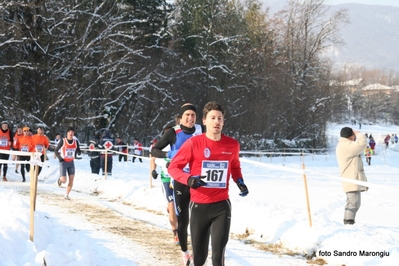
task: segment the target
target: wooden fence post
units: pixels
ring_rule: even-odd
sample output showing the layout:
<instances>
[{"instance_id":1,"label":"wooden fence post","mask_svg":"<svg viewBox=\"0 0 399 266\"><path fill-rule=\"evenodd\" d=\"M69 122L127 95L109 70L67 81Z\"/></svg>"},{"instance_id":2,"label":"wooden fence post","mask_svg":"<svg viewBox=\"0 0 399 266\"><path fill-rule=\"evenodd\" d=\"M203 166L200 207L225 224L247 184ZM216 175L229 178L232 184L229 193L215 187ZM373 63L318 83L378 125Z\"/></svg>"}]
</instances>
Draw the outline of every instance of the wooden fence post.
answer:
<instances>
[{"instance_id":1,"label":"wooden fence post","mask_svg":"<svg viewBox=\"0 0 399 266\"><path fill-rule=\"evenodd\" d=\"M308 189L307 180L305 172L305 165L306 164L302 163L303 175L305 191L306 201L308 214L309 226L312 227L312 221L310 209L310 204L309 200ZM304 154L300 155L303 156L303 155Z\"/></svg>"},{"instance_id":2,"label":"wooden fence post","mask_svg":"<svg viewBox=\"0 0 399 266\"><path fill-rule=\"evenodd\" d=\"M35 202L34 193L34 181L35 183L34 176L34 169L32 169L33 164L30 164L30 241L34 242L34 210L35 212L34 206ZM34 153L32 153L31 156L31 162L34 158ZM21 163L21 167L24 167L23 163L22 165Z\"/></svg>"}]
</instances>

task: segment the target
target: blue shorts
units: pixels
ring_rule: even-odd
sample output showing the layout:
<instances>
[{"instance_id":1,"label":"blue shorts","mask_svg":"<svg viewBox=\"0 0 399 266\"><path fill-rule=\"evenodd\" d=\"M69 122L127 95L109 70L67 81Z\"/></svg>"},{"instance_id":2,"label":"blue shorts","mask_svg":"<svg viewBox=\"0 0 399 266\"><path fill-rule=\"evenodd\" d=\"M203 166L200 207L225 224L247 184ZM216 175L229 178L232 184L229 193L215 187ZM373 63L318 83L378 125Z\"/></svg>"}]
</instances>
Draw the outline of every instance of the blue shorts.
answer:
<instances>
[{"instance_id":1,"label":"blue shorts","mask_svg":"<svg viewBox=\"0 0 399 266\"><path fill-rule=\"evenodd\" d=\"M74 161L68 162L63 161L65 162L60 162L60 177L65 176L68 172L68 176L75 175L75 170Z\"/></svg>"},{"instance_id":2,"label":"blue shorts","mask_svg":"<svg viewBox=\"0 0 399 266\"><path fill-rule=\"evenodd\" d=\"M164 194L165 195L168 202L169 203L174 201L173 194L173 190L170 186L170 182L164 182L162 183L163 185L162 189Z\"/></svg>"}]
</instances>

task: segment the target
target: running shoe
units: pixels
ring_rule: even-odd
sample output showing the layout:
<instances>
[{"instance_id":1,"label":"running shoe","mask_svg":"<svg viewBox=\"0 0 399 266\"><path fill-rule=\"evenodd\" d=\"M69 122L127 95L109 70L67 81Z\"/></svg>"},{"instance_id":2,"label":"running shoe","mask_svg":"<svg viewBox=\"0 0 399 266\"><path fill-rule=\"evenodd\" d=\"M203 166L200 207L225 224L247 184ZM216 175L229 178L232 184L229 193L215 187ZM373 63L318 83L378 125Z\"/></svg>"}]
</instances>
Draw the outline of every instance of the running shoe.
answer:
<instances>
[{"instance_id":1,"label":"running shoe","mask_svg":"<svg viewBox=\"0 0 399 266\"><path fill-rule=\"evenodd\" d=\"M177 235L175 235L174 238L174 243L175 245L179 245L180 244L179 239Z\"/></svg>"},{"instance_id":2,"label":"running shoe","mask_svg":"<svg viewBox=\"0 0 399 266\"><path fill-rule=\"evenodd\" d=\"M60 177L57 182L59 187L61 187L62 181L61 183Z\"/></svg>"},{"instance_id":3,"label":"running shoe","mask_svg":"<svg viewBox=\"0 0 399 266\"><path fill-rule=\"evenodd\" d=\"M3 175L3 180L4 182L8 181L6 177L4 176Z\"/></svg>"},{"instance_id":4,"label":"running shoe","mask_svg":"<svg viewBox=\"0 0 399 266\"><path fill-rule=\"evenodd\" d=\"M70 200L69 195L65 195L65 197L63 197L67 200Z\"/></svg>"},{"instance_id":5,"label":"running shoe","mask_svg":"<svg viewBox=\"0 0 399 266\"><path fill-rule=\"evenodd\" d=\"M178 233L177 235L177 230L173 230L174 238L174 243L177 245L181 244L179 242Z\"/></svg>"},{"instance_id":6,"label":"running shoe","mask_svg":"<svg viewBox=\"0 0 399 266\"><path fill-rule=\"evenodd\" d=\"M183 264L181 265L186 266L190 266L192 259L192 255L188 253L190 252L188 251L184 252L182 254L182 260Z\"/></svg>"},{"instance_id":7,"label":"running shoe","mask_svg":"<svg viewBox=\"0 0 399 266\"><path fill-rule=\"evenodd\" d=\"M15 173L18 174L19 173L18 170L15 170Z\"/></svg>"}]
</instances>

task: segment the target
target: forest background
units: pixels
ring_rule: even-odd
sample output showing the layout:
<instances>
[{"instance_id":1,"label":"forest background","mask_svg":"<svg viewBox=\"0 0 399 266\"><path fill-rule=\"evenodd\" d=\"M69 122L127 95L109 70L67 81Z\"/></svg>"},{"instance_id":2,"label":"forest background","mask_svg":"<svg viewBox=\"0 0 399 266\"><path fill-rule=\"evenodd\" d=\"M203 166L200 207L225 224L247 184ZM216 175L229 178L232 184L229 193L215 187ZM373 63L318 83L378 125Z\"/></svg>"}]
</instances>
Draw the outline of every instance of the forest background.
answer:
<instances>
[{"instance_id":1,"label":"forest background","mask_svg":"<svg viewBox=\"0 0 399 266\"><path fill-rule=\"evenodd\" d=\"M107 128L130 144L133 136L147 145L152 139L159 137L164 127L174 123L174 118L183 102L191 102L197 106L199 123L202 116L201 111L206 102L214 100L224 105L227 111L224 133L240 140L242 149L268 149L278 147L303 147L326 148L326 122L341 122L356 118L368 123L395 123L399 117L399 91L364 95L360 88L376 82L389 86L399 85L399 77L395 73L359 67L348 67L338 70L332 69L332 62L323 55L330 46L343 44L338 31L350 22L345 9L331 11L325 0L290 0L285 8L272 15L256 0L237 1L217 0L178 0L172 3L161 0L64 0L0 1L0 85L1 89L0 118L14 125L44 126L50 139L58 132L65 133L66 127L73 126L81 142L87 142L97 130ZM354 86L348 86L348 81L361 80Z\"/></svg>"}]
</instances>

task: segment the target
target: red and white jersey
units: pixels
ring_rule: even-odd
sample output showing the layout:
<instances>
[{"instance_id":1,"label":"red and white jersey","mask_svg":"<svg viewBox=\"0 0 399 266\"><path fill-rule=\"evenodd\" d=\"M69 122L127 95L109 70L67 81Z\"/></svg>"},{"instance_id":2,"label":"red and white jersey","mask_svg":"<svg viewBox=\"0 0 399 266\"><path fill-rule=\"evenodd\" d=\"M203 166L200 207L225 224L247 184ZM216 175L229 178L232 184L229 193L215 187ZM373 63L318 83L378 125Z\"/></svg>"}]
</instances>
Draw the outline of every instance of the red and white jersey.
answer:
<instances>
[{"instance_id":1,"label":"red and white jersey","mask_svg":"<svg viewBox=\"0 0 399 266\"><path fill-rule=\"evenodd\" d=\"M134 144L134 150L135 148L134 153L134 154L138 155L142 155L143 147L141 143L140 142L136 142L138 143Z\"/></svg>"},{"instance_id":2,"label":"red and white jersey","mask_svg":"<svg viewBox=\"0 0 399 266\"><path fill-rule=\"evenodd\" d=\"M37 134L36 134L32 136L32 141L35 151L44 154L46 149L49 147L49 140L46 136Z\"/></svg>"},{"instance_id":3,"label":"red and white jersey","mask_svg":"<svg viewBox=\"0 0 399 266\"><path fill-rule=\"evenodd\" d=\"M6 132L2 132L4 131L0 130L0 149L5 150L10 150L11 148L12 143L11 142L10 130L8 128Z\"/></svg>"},{"instance_id":4,"label":"red and white jersey","mask_svg":"<svg viewBox=\"0 0 399 266\"><path fill-rule=\"evenodd\" d=\"M75 157L75 153L77 149L77 140L75 139L74 138L72 144L69 144L66 138L65 137L63 140L63 145L60 150L60 155L64 160L65 162L69 162L73 161Z\"/></svg>"},{"instance_id":5,"label":"red and white jersey","mask_svg":"<svg viewBox=\"0 0 399 266\"><path fill-rule=\"evenodd\" d=\"M228 192L230 176L235 181L242 176L241 168L239 158L240 145L235 139L222 134L220 141L213 141L206 137L206 133L188 139L181 147L171 162L168 171L171 176L180 183L187 184L188 178L195 175L206 176L203 180L208 185L194 189L190 189L191 196L191 200L196 203L210 203L222 201L229 198ZM189 163L190 173L182 171Z\"/></svg>"},{"instance_id":6,"label":"red and white jersey","mask_svg":"<svg viewBox=\"0 0 399 266\"><path fill-rule=\"evenodd\" d=\"M20 151L27 152L33 152L35 151L34 148L32 141L32 137L28 135L26 136L18 137L17 140L16 145L13 147Z\"/></svg>"}]
</instances>

